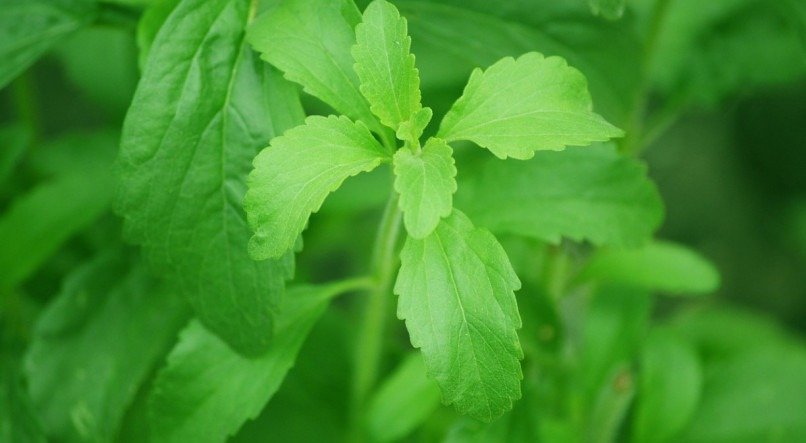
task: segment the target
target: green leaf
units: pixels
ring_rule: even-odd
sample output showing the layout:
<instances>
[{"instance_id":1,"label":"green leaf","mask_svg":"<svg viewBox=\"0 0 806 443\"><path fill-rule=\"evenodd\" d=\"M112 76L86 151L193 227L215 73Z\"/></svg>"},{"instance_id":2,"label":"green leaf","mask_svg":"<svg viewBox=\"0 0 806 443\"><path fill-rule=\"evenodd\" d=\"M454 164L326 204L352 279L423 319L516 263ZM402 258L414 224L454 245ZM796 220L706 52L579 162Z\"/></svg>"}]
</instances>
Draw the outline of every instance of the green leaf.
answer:
<instances>
[{"instance_id":1,"label":"green leaf","mask_svg":"<svg viewBox=\"0 0 806 443\"><path fill-rule=\"evenodd\" d=\"M274 310L293 267L291 253L282 259L256 263L247 256L247 245L250 233L241 206L251 159L272 137L302 121L302 112L295 89L259 60L245 44L244 29L249 19L249 0L182 0L168 17L153 43L150 56L124 125L119 162L122 177L117 209L125 218L125 228L129 237L143 246L150 260L181 288L203 323L241 352L255 354L266 351L271 338Z\"/></svg>"},{"instance_id":2,"label":"green leaf","mask_svg":"<svg viewBox=\"0 0 806 443\"><path fill-rule=\"evenodd\" d=\"M318 211L328 194L337 189L347 178L373 169L390 156L362 123L354 123L344 116L336 117L311 116L306 119L305 124L288 131L284 135L273 140L270 146L262 151L254 160L254 169L249 177L249 188L244 201L250 224L255 233L249 243L249 255L258 260L280 256L290 250L304 228L312 212Z\"/></svg>"},{"instance_id":3,"label":"green leaf","mask_svg":"<svg viewBox=\"0 0 806 443\"><path fill-rule=\"evenodd\" d=\"M386 442L400 440L422 424L434 411L440 404L440 391L434 381L426 377L426 368L420 355L413 354L407 357L379 387L369 403L367 414L367 421L370 434L374 441Z\"/></svg>"},{"instance_id":4,"label":"green leaf","mask_svg":"<svg viewBox=\"0 0 806 443\"><path fill-rule=\"evenodd\" d=\"M401 123L408 121L421 109L419 73L415 66L415 58L410 52L411 39L408 35L406 19L401 17L396 7L384 0L375 0L364 10L363 21L355 28L356 44L351 50L355 63L354 68L361 82L360 91L370 104L370 108L383 124L397 131Z\"/></svg>"},{"instance_id":5,"label":"green leaf","mask_svg":"<svg viewBox=\"0 0 806 443\"><path fill-rule=\"evenodd\" d=\"M153 442L220 442L236 432L246 420L256 417L280 386L287 372L293 365L297 355L310 330L328 306L330 299L342 290L336 285L319 287L305 286L290 288L281 308L282 315L278 319L276 335L267 353L256 358L247 358L235 352L217 337L197 322L192 322L181 334L179 343L169 355L167 365L158 375L150 399L150 410Z\"/></svg>"},{"instance_id":6,"label":"green leaf","mask_svg":"<svg viewBox=\"0 0 806 443\"><path fill-rule=\"evenodd\" d=\"M122 251L103 255L72 273L65 282L61 292L39 318L25 364L32 399L44 422L48 437L62 441L110 441L114 439L123 416L139 387L173 341L180 328L187 320L187 308L178 296L162 290L141 266L125 258L132 251Z\"/></svg>"},{"instance_id":7,"label":"green leaf","mask_svg":"<svg viewBox=\"0 0 806 443\"><path fill-rule=\"evenodd\" d=\"M455 88L461 88L475 67L489 66L503 57L516 56L531 51L537 51L545 55L562 57L585 75L598 112L611 122L623 124L634 105L634 98L639 80L640 60L643 52L642 45L632 28L592 17L583 2L559 2L552 0L533 0L498 2L458 0L420 1L411 0L395 2L407 20L421 78L421 87L425 92L448 88L453 98ZM565 8L580 9L573 14L566 14Z\"/></svg>"},{"instance_id":8,"label":"green leaf","mask_svg":"<svg viewBox=\"0 0 806 443\"><path fill-rule=\"evenodd\" d=\"M74 234L88 226L110 208L113 195L114 182L111 172L111 164L99 159L93 164L76 164L73 170L56 176L37 185L29 192L14 199L0 218L0 260L0 290L12 288L25 280ZM79 145L115 149L115 136L106 132L95 135L67 137L54 144Z\"/></svg>"},{"instance_id":9,"label":"green leaf","mask_svg":"<svg viewBox=\"0 0 806 443\"><path fill-rule=\"evenodd\" d=\"M146 8L138 21L136 39L139 50L138 59L138 65L142 71L145 67L151 47L159 31L171 13L178 4L180 0L156 0Z\"/></svg>"},{"instance_id":10,"label":"green leaf","mask_svg":"<svg viewBox=\"0 0 806 443\"><path fill-rule=\"evenodd\" d=\"M604 141L624 134L593 111L585 77L579 71L568 66L563 58L547 57L535 52L522 55L517 59L509 57L502 59L484 71L477 69L473 71L463 94L454 104L441 123L439 136L449 141L468 140L488 149L500 158L530 159L536 150L561 150L570 145L584 146L596 141Z\"/></svg>"},{"instance_id":11,"label":"green leaf","mask_svg":"<svg viewBox=\"0 0 806 443\"><path fill-rule=\"evenodd\" d=\"M596 252L580 275L581 279L631 286L650 291L661 291L676 294L684 293L701 294L716 291L720 282L720 274L710 262L695 252L681 245L667 242L655 241L637 249L603 249Z\"/></svg>"},{"instance_id":12,"label":"green leaf","mask_svg":"<svg viewBox=\"0 0 806 443\"><path fill-rule=\"evenodd\" d=\"M632 430L634 441L641 443L673 441L675 436L688 422L694 414L698 404L702 387L702 371L698 356L689 344L681 340L674 335L662 330L655 330L648 338L644 346L640 362L639 389L638 401L635 410Z\"/></svg>"},{"instance_id":13,"label":"green leaf","mask_svg":"<svg viewBox=\"0 0 806 443\"><path fill-rule=\"evenodd\" d=\"M420 152L416 153L404 148L397 151L394 156L395 189L400 195L399 205L404 214L404 222L409 235L415 238L422 239L435 229L441 218L446 217L451 214L453 196L457 188L455 177L457 172L450 146L441 139L430 138Z\"/></svg>"},{"instance_id":14,"label":"green leaf","mask_svg":"<svg viewBox=\"0 0 806 443\"><path fill-rule=\"evenodd\" d=\"M593 14L601 16L609 20L615 20L621 18L624 13L626 2L626 0L588 0L589 5Z\"/></svg>"},{"instance_id":15,"label":"green leaf","mask_svg":"<svg viewBox=\"0 0 806 443\"><path fill-rule=\"evenodd\" d=\"M520 381L522 374L519 359L523 356L516 331L521 324L514 293L521 285L503 249L488 231L474 227L464 214L454 209L451 216L441 222L435 231L423 240L408 238L401 254L401 267L394 290L399 296L398 317L405 320L413 346L421 349L429 376L435 379L442 392L444 402L454 405L459 412L484 421L490 421L512 408L513 401L520 397Z\"/></svg>"},{"instance_id":16,"label":"green leaf","mask_svg":"<svg viewBox=\"0 0 806 443\"><path fill-rule=\"evenodd\" d=\"M95 2L87 0L1 0L0 5L0 61L0 90L32 64L49 49L70 34L93 21L97 12Z\"/></svg>"},{"instance_id":17,"label":"green leaf","mask_svg":"<svg viewBox=\"0 0 806 443\"><path fill-rule=\"evenodd\" d=\"M23 381L15 361L3 363L0 369L3 373L0 379L0 443L46 443L46 439L38 416L32 406L30 398L23 385Z\"/></svg>"},{"instance_id":18,"label":"green leaf","mask_svg":"<svg viewBox=\"0 0 806 443\"><path fill-rule=\"evenodd\" d=\"M374 130L378 129L377 121L359 90L359 79L353 68L354 61L350 51L355 42L354 28L361 17L351 0L289 0L260 16L249 29L248 36L249 43L260 53L262 58L284 72L286 78L303 86L305 91L331 106L339 113L363 122Z\"/></svg>"},{"instance_id":19,"label":"green leaf","mask_svg":"<svg viewBox=\"0 0 806 443\"><path fill-rule=\"evenodd\" d=\"M430 121L433 115L432 109L427 107L421 109L412 115L410 120L400 123L400 125L396 132L396 137L401 140L406 141L412 144L418 144L420 137Z\"/></svg>"},{"instance_id":20,"label":"green leaf","mask_svg":"<svg viewBox=\"0 0 806 443\"><path fill-rule=\"evenodd\" d=\"M765 442L798 442L806 439L806 418L803 413L806 408L806 398L803 394L803 388L806 384L806 352L802 343L797 346L783 346L769 343L766 347L744 352L730 359L706 366L702 397L692 420L682 434L675 436L675 442L692 443L742 443Z\"/></svg>"},{"instance_id":21,"label":"green leaf","mask_svg":"<svg viewBox=\"0 0 806 443\"><path fill-rule=\"evenodd\" d=\"M619 156L612 146L597 146L588 148L572 148L560 153L552 152L537 153L534 159L524 162L502 162L491 160L481 164L479 170L460 175L460 184L455 205L466 211L478 224L498 233L507 233L526 236L554 243L565 237L580 241L587 240L597 245L610 244L620 246L639 245L649 240L662 221L663 215L662 201L653 183L647 178L645 166L638 161Z\"/></svg>"}]
</instances>

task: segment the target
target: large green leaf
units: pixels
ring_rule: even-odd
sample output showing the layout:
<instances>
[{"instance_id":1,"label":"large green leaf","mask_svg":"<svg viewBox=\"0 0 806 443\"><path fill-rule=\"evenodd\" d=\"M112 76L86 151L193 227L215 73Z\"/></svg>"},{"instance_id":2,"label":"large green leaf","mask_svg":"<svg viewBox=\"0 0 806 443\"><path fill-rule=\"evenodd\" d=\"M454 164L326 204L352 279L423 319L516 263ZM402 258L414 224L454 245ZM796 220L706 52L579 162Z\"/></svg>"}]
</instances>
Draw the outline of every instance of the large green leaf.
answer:
<instances>
[{"instance_id":1,"label":"large green leaf","mask_svg":"<svg viewBox=\"0 0 806 443\"><path fill-rule=\"evenodd\" d=\"M0 0L0 61L0 88L2 88L37 60L42 54L71 33L94 20L97 12L95 2L90 0Z\"/></svg>"},{"instance_id":2,"label":"large green leaf","mask_svg":"<svg viewBox=\"0 0 806 443\"><path fill-rule=\"evenodd\" d=\"M401 267L394 290L399 296L398 317L405 320L413 346L421 349L429 375L437 381L446 403L455 405L459 412L484 421L490 421L512 408L512 402L520 397L520 380L522 376L519 360L523 356L516 331L521 324L514 293L521 285L503 249L488 231L474 227L464 214L454 209L451 216L441 221L436 230L422 240L409 237L401 254Z\"/></svg>"},{"instance_id":3,"label":"large green leaf","mask_svg":"<svg viewBox=\"0 0 806 443\"><path fill-rule=\"evenodd\" d=\"M668 242L655 241L636 249L603 249L596 252L581 273L579 278L634 287L650 291L662 291L675 294L684 293L702 294L712 292L718 288L720 281L720 274L709 261L695 252L681 245Z\"/></svg>"},{"instance_id":4,"label":"large green leaf","mask_svg":"<svg viewBox=\"0 0 806 443\"><path fill-rule=\"evenodd\" d=\"M400 206L404 214L404 221L408 234L416 238L423 238L435 229L440 219L449 215L452 209L453 195L457 188L455 177L457 172L454 163L453 152L449 145L440 139L430 138L420 152L414 153L406 148L398 150L394 156L395 189L400 195Z\"/></svg>"},{"instance_id":5,"label":"large green leaf","mask_svg":"<svg viewBox=\"0 0 806 443\"><path fill-rule=\"evenodd\" d=\"M320 208L328 194L335 190L349 177L375 168L390 156L362 123L354 123L345 117L331 117L312 116L307 118L304 125L294 128L275 140L254 159L254 169L249 177L249 189L244 202L251 226L255 232L249 243L249 251L253 258L260 260L283 255L291 249L305 226L311 214Z\"/></svg>"},{"instance_id":6,"label":"large green leaf","mask_svg":"<svg viewBox=\"0 0 806 443\"><path fill-rule=\"evenodd\" d=\"M379 129L366 101L359 91L359 79L353 68L354 61L350 51L355 42L354 28L361 18L352 0L289 0L261 15L250 28L248 39L252 46L261 53L262 58L282 70L288 79L302 85L306 92L320 99L340 113L353 119L362 121L373 129Z\"/></svg>"},{"instance_id":7,"label":"large green leaf","mask_svg":"<svg viewBox=\"0 0 806 443\"><path fill-rule=\"evenodd\" d=\"M174 339L181 326L187 321L187 307L179 297L162 289L145 271L144 267L124 258L130 251L103 255L87 265L78 269L68 277L59 296L53 301L38 320L25 366L34 405L42 417L48 437L62 441L110 441L114 439L124 413L141 384Z\"/></svg>"},{"instance_id":8,"label":"large green leaf","mask_svg":"<svg viewBox=\"0 0 806 443\"><path fill-rule=\"evenodd\" d=\"M342 291L337 285L319 287L305 286L290 289L281 307L282 316L278 319L276 335L268 352L256 358L247 358L235 352L216 336L194 321L181 334L180 341L169 356L167 366L159 373L150 397L150 412L153 442L220 442L236 432L245 421L256 416L278 389L312 327L327 307L331 298Z\"/></svg>"},{"instance_id":9,"label":"large green leaf","mask_svg":"<svg viewBox=\"0 0 806 443\"><path fill-rule=\"evenodd\" d=\"M244 29L249 19L249 2L245 0L182 0L169 16L155 38L147 64L124 125L120 158L121 183L118 203L128 235L143 246L151 261L164 270L188 298L202 322L240 351L253 354L265 351L271 338L274 308L292 271L292 255L273 261L253 262L246 253L249 233L242 207L246 178L253 156L274 136L301 121L302 113L295 90L260 60L244 43Z\"/></svg>"},{"instance_id":10,"label":"large green leaf","mask_svg":"<svg viewBox=\"0 0 806 443\"><path fill-rule=\"evenodd\" d=\"M0 218L0 290L12 288L26 279L75 233L87 227L110 207L113 195L114 182L111 170L111 160L105 161L102 155L88 162L76 161L67 172L44 165L48 173L55 174L26 193L15 198ZM52 144L41 148L55 151L52 156L58 158L60 149L78 146L87 147L95 153L95 149L114 150L115 134L100 133L93 135L80 135L65 137Z\"/></svg>"},{"instance_id":11,"label":"large green leaf","mask_svg":"<svg viewBox=\"0 0 806 443\"><path fill-rule=\"evenodd\" d=\"M396 131L401 123L408 121L421 109L419 73L415 67L415 58L410 52L411 40L407 33L406 19L401 17L397 9L385 0L375 0L364 10L363 21L356 28L356 44L352 49L352 54L355 60L355 70L361 82L360 90L370 104L370 108L383 124Z\"/></svg>"},{"instance_id":12,"label":"large green leaf","mask_svg":"<svg viewBox=\"0 0 806 443\"><path fill-rule=\"evenodd\" d=\"M488 149L500 158L530 159L536 150L561 150L570 145L584 146L596 141L605 141L613 137L621 136L622 132L593 112L585 78L579 71L568 66L564 59L557 57L547 57L535 52L522 55L517 59L509 57L501 60L485 70L474 70L463 93L442 121L439 133L447 141L470 140Z\"/></svg>"},{"instance_id":13,"label":"large green leaf","mask_svg":"<svg viewBox=\"0 0 806 443\"><path fill-rule=\"evenodd\" d=\"M495 232L516 234L556 243L563 237L579 240L588 240L595 244L636 245L646 242L660 225L663 215L662 201L654 185L646 176L645 167L639 161L619 156L611 146L598 146L587 148L574 148L561 152L538 152L534 159L524 162L510 162L488 161L479 165L481 169L459 176L459 190L456 196L456 206L464 210L479 224Z\"/></svg>"}]
</instances>

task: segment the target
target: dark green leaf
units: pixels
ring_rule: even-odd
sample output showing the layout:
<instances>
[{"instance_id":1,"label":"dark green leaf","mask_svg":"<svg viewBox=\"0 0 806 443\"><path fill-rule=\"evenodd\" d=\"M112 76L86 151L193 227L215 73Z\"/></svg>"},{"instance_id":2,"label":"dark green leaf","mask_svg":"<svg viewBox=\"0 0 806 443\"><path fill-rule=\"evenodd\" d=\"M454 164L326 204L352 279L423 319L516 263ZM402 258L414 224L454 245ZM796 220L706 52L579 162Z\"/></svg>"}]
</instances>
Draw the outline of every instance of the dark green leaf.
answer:
<instances>
[{"instance_id":1,"label":"dark green leaf","mask_svg":"<svg viewBox=\"0 0 806 443\"><path fill-rule=\"evenodd\" d=\"M90 0L0 0L0 61L0 89L4 87L12 80L31 65L44 53L71 33L93 21L96 14L96 3Z\"/></svg>"},{"instance_id":2,"label":"dark green leaf","mask_svg":"<svg viewBox=\"0 0 806 443\"><path fill-rule=\"evenodd\" d=\"M110 441L114 439L124 413L140 385L172 342L187 317L187 309L178 296L166 292L145 272L144 267L122 257L131 251L107 254L74 272L65 282L61 293L38 320L25 365L33 401L44 422L48 437L65 441Z\"/></svg>"},{"instance_id":3,"label":"dark green leaf","mask_svg":"<svg viewBox=\"0 0 806 443\"><path fill-rule=\"evenodd\" d=\"M169 355L167 365L158 375L150 400L153 442L220 442L236 432L245 421L256 416L278 389L312 327L328 306L330 299L341 291L337 285L319 287L305 286L290 289L281 307L282 316L278 319L277 332L267 353L251 359L237 353L195 320L181 333L180 342Z\"/></svg>"},{"instance_id":4,"label":"dark green leaf","mask_svg":"<svg viewBox=\"0 0 806 443\"><path fill-rule=\"evenodd\" d=\"M556 243L563 237L579 240L587 240L598 245L638 245L647 242L663 218L663 209L659 194L653 184L646 176L645 166L636 160L620 157L610 145L596 147L569 149L563 152L537 152L535 158L525 162L510 162L488 161L482 164L481 169L459 175L459 190L456 196L456 206L466 211L478 224L496 232L516 234Z\"/></svg>"},{"instance_id":5,"label":"dark green leaf","mask_svg":"<svg viewBox=\"0 0 806 443\"><path fill-rule=\"evenodd\" d=\"M129 237L143 246L150 260L168 273L170 280L177 283L203 323L241 352L256 354L266 350L272 334L274 310L293 267L291 254L279 260L254 262L247 255L247 243L250 236L242 206L251 159L274 136L301 121L302 113L294 88L262 63L244 43L244 29L249 19L249 2L245 0L183 0L168 17L154 41L149 59L125 122L120 157L122 179L118 204Z\"/></svg>"}]
</instances>

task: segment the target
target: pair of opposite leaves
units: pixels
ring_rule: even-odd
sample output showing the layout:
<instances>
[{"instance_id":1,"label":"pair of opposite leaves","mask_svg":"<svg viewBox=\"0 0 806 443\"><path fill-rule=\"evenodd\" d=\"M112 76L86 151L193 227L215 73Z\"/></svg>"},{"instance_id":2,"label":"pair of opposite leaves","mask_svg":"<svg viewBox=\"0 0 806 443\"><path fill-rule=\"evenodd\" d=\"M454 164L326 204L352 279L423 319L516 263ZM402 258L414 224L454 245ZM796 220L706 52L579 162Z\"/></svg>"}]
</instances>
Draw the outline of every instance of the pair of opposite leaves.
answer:
<instances>
[{"instance_id":1,"label":"pair of opposite leaves","mask_svg":"<svg viewBox=\"0 0 806 443\"><path fill-rule=\"evenodd\" d=\"M498 158L530 159L536 150L560 150L569 145L584 145L622 135L620 131L593 112L585 78L562 59L529 52L516 59L506 57L485 70L474 70L462 95L443 118L437 135L421 145L419 140L433 113L422 106L419 79L405 21L394 6L384 0L375 0L360 17L352 2L290 2L262 17L250 29L249 40L265 59L284 72L285 76L345 115L328 117L314 116L277 138L256 157L244 203L254 235L248 247L254 259L280 258L292 248L311 214L319 209L327 196L351 176L372 170L384 162L393 163L396 190L408 237L401 254L401 267L395 288L399 298L398 316L405 320L413 345L421 349L430 376L438 382L446 403L453 403L460 412L488 421L504 413L520 395L520 347L516 331L521 326L514 293L521 285L503 249L488 231L474 227L470 220L452 206L457 174L449 142L467 140L492 151ZM393 153L391 133L405 144Z\"/></svg>"}]
</instances>

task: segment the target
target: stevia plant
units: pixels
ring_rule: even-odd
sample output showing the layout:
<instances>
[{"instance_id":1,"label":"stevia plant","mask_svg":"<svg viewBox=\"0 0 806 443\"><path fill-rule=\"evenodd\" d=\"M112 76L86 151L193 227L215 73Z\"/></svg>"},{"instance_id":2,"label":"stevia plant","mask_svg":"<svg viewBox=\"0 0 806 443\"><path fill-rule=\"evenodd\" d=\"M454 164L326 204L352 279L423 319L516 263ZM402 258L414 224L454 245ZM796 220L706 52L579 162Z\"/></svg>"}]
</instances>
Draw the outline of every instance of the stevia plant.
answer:
<instances>
[{"instance_id":1,"label":"stevia plant","mask_svg":"<svg viewBox=\"0 0 806 443\"><path fill-rule=\"evenodd\" d=\"M713 104L739 88L805 78L806 66L798 57L779 57L803 49L800 4L741 0L703 7L695 0L481 1L343 0L0 0L0 88L10 84L17 123L5 126L0 106L0 165L0 339L0 443L36 441L335 441L560 442L759 441L805 437L799 397L806 365L802 344L760 318L729 309L678 310L679 296L712 293L721 281L711 262L681 244L654 238L665 214L661 197L638 154L691 104ZM46 84L26 69L53 46L70 80L111 109L119 107L122 126L52 138L31 98L34 85ZM82 114L80 110L53 114L59 119ZM117 90L130 81L131 97Z\"/></svg>"}]
</instances>

